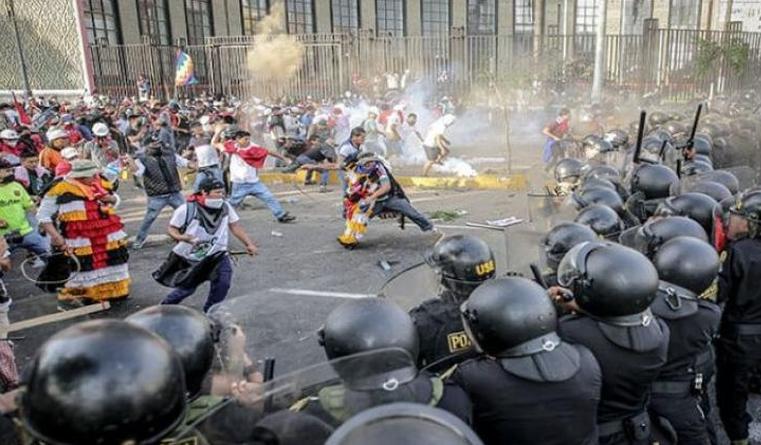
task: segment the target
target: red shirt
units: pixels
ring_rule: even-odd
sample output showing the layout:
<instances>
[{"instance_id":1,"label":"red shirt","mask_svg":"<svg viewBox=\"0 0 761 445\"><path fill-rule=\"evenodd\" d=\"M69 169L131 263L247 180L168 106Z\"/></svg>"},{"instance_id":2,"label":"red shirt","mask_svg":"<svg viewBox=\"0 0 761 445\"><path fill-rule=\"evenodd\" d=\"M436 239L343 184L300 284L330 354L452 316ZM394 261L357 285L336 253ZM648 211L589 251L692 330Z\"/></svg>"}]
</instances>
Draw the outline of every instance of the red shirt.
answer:
<instances>
[{"instance_id":1,"label":"red shirt","mask_svg":"<svg viewBox=\"0 0 761 445\"><path fill-rule=\"evenodd\" d=\"M6 153L11 154L16 156L20 156L22 148L25 146L21 143L17 143L16 146L11 146L2 142L0 142L0 153Z\"/></svg>"},{"instance_id":2,"label":"red shirt","mask_svg":"<svg viewBox=\"0 0 761 445\"><path fill-rule=\"evenodd\" d=\"M560 120L556 119L556 120L549 124L548 129L549 133L559 138L563 137L569 130L569 120Z\"/></svg>"},{"instance_id":3,"label":"red shirt","mask_svg":"<svg viewBox=\"0 0 761 445\"><path fill-rule=\"evenodd\" d=\"M235 141L230 140L224 143L224 148L226 153L238 155L242 159L249 165L257 169L261 169L263 167L269 152L266 148L252 144L244 148L239 147Z\"/></svg>"}]
</instances>

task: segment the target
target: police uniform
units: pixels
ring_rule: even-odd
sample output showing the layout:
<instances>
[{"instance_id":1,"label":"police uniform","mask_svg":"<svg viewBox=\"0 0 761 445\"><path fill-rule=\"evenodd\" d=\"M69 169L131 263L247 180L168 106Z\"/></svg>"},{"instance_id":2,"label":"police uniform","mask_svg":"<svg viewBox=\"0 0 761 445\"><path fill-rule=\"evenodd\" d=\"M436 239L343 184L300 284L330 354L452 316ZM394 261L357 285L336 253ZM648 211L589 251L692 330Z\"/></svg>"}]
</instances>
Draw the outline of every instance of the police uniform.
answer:
<instances>
[{"instance_id":1,"label":"police uniform","mask_svg":"<svg viewBox=\"0 0 761 445\"><path fill-rule=\"evenodd\" d=\"M653 385L649 408L652 415L666 419L674 430L680 444L705 444L709 441L708 421L701 406L701 397L713 373L713 354L711 342L717 333L721 314L719 307L710 301L702 300L684 300L673 294L668 295L668 286L662 287L651 308L654 314L660 317L669 327L670 335L667 361Z\"/></svg>"},{"instance_id":2,"label":"police uniform","mask_svg":"<svg viewBox=\"0 0 761 445\"><path fill-rule=\"evenodd\" d=\"M316 396L308 397L297 402L291 407L291 411L304 412L316 417L333 426L339 425L357 413L379 405L397 402L413 402L440 408L450 412L470 425L471 404L462 389L451 383L446 383L439 378L427 373L421 373L418 377L407 383L401 384L393 390L380 389L370 390L352 390L341 384L322 388Z\"/></svg>"},{"instance_id":3,"label":"police uniform","mask_svg":"<svg viewBox=\"0 0 761 445\"><path fill-rule=\"evenodd\" d=\"M758 239L744 238L730 243L722 255L723 265L719 275L718 303L725 303L720 330L720 337L717 343L717 381L716 390L719 413L726 432L730 440L742 440L748 438L748 425L752 418L746 411L749 377L752 368L761 366L761 300L759 292L761 288L761 275L758 271L761 260L761 243Z\"/></svg>"},{"instance_id":4,"label":"police uniform","mask_svg":"<svg viewBox=\"0 0 761 445\"><path fill-rule=\"evenodd\" d=\"M451 379L464 389L474 406L473 428L486 445L511 444L541 444L546 445L559 444L597 444L598 439L596 417L600 395L601 381L600 367L591 352L583 346L565 344L578 367L570 378L554 381L545 381L543 376L515 363L506 363L512 360L480 357L459 364Z\"/></svg>"},{"instance_id":5,"label":"police uniform","mask_svg":"<svg viewBox=\"0 0 761 445\"><path fill-rule=\"evenodd\" d=\"M646 405L650 392L650 386L657 377L661 368L667 361L669 330L664 322L651 316L646 325L630 327L614 325L582 315L572 315L560 319L559 335L569 342L583 345L590 349L600 364L603 380L600 404L598 410L598 421L600 444L648 444L650 432Z\"/></svg>"},{"instance_id":6,"label":"police uniform","mask_svg":"<svg viewBox=\"0 0 761 445\"><path fill-rule=\"evenodd\" d=\"M464 329L460 315L459 306L447 298L434 298L426 301L409 312L417 329L420 342L420 348L417 367L426 369L432 372L439 372L447 369L455 364L477 355Z\"/></svg>"}]
</instances>

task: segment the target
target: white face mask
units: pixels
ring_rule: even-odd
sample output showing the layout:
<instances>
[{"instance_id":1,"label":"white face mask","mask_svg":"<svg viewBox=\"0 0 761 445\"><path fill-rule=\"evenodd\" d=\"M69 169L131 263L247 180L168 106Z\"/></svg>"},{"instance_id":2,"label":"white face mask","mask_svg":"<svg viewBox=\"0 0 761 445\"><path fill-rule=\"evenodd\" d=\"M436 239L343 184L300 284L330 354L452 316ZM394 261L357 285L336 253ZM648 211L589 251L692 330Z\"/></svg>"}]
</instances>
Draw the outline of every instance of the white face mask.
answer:
<instances>
[{"instance_id":1,"label":"white face mask","mask_svg":"<svg viewBox=\"0 0 761 445\"><path fill-rule=\"evenodd\" d=\"M212 209L221 209L224 204L224 199L215 198L205 199L205 206Z\"/></svg>"}]
</instances>

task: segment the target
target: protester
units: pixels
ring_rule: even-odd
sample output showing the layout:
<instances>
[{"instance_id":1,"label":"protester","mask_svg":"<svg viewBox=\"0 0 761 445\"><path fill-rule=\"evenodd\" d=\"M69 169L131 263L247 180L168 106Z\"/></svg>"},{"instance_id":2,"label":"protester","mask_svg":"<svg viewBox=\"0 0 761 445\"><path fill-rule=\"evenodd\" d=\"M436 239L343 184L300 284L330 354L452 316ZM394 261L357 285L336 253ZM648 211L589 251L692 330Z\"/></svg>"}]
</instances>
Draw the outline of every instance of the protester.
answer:
<instances>
[{"instance_id":1,"label":"protester","mask_svg":"<svg viewBox=\"0 0 761 445\"><path fill-rule=\"evenodd\" d=\"M559 151L558 142L566 136L570 130L570 110L566 108L562 108L559 112L557 118L543 128L542 133L547 138L543 149L542 159L546 165L552 165L554 161L563 155Z\"/></svg>"},{"instance_id":2,"label":"protester","mask_svg":"<svg viewBox=\"0 0 761 445\"><path fill-rule=\"evenodd\" d=\"M16 181L23 185L28 194L36 200L39 200L41 193L45 187L52 179L51 173L38 164L39 155L36 151L26 150L21 153L21 165L16 167L14 173Z\"/></svg>"},{"instance_id":3,"label":"protester","mask_svg":"<svg viewBox=\"0 0 761 445\"><path fill-rule=\"evenodd\" d=\"M197 165L197 171L193 186L193 191L197 192L200 185L204 180L211 177L219 181L223 181L223 173L220 164L219 155L217 151L211 144L211 137L205 132L202 124L199 122L191 125L191 131L192 135L188 144L188 148L193 150Z\"/></svg>"},{"instance_id":4,"label":"protester","mask_svg":"<svg viewBox=\"0 0 761 445\"><path fill-rule=\"evenodd\" d=\"M450 141L444 135L447 128L453 124L455 120L455 116L451 114L446 114L440 118L430 126L423 142L423 147L426 153L427 161L423 168L423 176L427 176L434 164L441 165L448 156L450 152Z\"/></svg>"},{"instance_id":5,"label":"protester","mask_svg":"<svg viewBox=\"0 0 761 445\"><path fill-rule=\"evenodd\" d=\"M62 149L69 146L68 134L65 130L58 128L53 128L47 132L46 136L49 144L40 153L40 165L50 171L55 171L56 167L63 159L60 153Z\"/></svg>"},{"instance_id":6,"label":"protester","mask_svg":"<svg viewBox=\"0 0 761 445\"><path fill-rule=\"evenodd\" d=\"M49 245L30 222L30 218L35 210L35 204L21 184L15 181L15 168L6 161L0 158L0 233L8 242L8 246L11 251L20 248L24 249L37 256L35 267L40 267L44 264L41 259L49 252Z\"/></svg>"}]
</instances>

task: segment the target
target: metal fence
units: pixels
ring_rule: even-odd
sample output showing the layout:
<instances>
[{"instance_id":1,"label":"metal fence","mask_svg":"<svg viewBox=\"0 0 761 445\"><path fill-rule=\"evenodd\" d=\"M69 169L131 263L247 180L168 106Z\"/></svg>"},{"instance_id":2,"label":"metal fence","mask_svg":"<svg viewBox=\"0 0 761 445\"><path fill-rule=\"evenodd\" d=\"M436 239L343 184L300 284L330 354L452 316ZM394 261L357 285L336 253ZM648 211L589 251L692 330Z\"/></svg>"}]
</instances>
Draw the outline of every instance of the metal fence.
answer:
<instances>
[{"instance_id":1,"label":"metal fence","mask_svg":"<svg viewBox=\"0 0 761 445\"><path fill-rule=\"evenodd\" d=\"M225 94L246 98L255 96L263 98L312 96L317 99L335 97L348 90L372 95L384 93L387 75L403 76L406 71L410 79L423 79L444 93L465 96L495 89L512 94L523 94L530 89L545 96L588 91L592 79L595 45L595 35L512 35L470 36L454 31L450 35L396 38L370 35L314 34L284 37L300 50L293 76L284 76L275 69L266 75L252 75L249 66L252 51L278 36L211 37L204 45L182 47L194 60L197 85L176 90L174 86L174 60L178 47L146 44L112 46L96 45L90 47L97 90L102 94L137 95L137 76L144 75L151 81L155 94L163 98L196 93ZM656 95L663 99L686 100L711 94L729 94L751 86L761 76L761 32L648 29L640 35L610 35L605 38L604 59L606 87L617 94Z\"/></svg>"}]
</instances>

